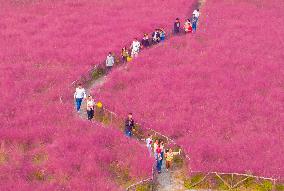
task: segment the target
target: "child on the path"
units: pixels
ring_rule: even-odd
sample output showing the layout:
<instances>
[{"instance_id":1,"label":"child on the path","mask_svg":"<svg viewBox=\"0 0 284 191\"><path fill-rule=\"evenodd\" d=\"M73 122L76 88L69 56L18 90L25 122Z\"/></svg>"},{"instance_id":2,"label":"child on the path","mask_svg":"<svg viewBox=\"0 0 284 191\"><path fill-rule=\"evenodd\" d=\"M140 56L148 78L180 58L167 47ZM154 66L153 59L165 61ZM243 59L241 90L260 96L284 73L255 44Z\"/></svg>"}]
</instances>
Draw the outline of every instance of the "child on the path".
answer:
<instances>
[{"instance_id":1,"label":"child on the path","mask_svg":"<svg viewBox=\"0 0 284 191\"><path fill-rule=\"evenodd\" d=\"M86 102L87 102L87 112L88 120L92 120L94 116L94 108L95 104L94 100L91 95L89 95Z\"/></svg>"},{"instance_id":2,"label":"child on the path","mask_svg":"<svg viewBox=\"0 0 284 191\"><path fill-rule=\"evenodd\" d=\"M127 61L128 56L129 58L129 53L126 47L122 48L121 54L123 63L126 63Z\"/></svg>"},{"instance_id":3,"label":"child on the path","mask_svg":"<svg viewBox=\"0 0 284 191\"><path fill-rule=\"evenodd\" d=\"M86 92L84 88L82 88L82 84L78 84L78 86L75 91L74 95L74 99L76 103L76 109L78 113L80 110L81 105L84 98L85 100L86 96Z\"/></svg>"},{"instance_id":4,"label":"child on the path","mask_svg":"<svg viewBox=\"0 0 284 191\"><path fill-rule=\"evenodd\" d=\"M171 148L165 153L166 163L166 168L168 172L169 168L170 170L172 166L172 162L175 155L180 155L181 150L178 151L180 152L173 152Z\"/></svg>"}]
</instances>

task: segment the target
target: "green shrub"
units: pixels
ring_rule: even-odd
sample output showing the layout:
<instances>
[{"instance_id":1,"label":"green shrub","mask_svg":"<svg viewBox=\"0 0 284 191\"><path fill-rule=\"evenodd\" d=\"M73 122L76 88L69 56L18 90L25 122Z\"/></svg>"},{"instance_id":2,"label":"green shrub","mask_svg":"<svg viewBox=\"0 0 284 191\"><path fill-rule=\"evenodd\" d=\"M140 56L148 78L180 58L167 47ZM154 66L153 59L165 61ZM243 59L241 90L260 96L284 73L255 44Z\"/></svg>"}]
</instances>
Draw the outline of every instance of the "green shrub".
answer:
<instances>
[{"instance_id":1,"label":"green shrub","mask_svg":"<svg viewBox=\"0 0 284 191\"><path fill-rule=\"evenodd\" d=\"M278 191L284 191L284 184L276 184L275 186L275 190Z\"/></svg>"},{"instance_id":2,"label":"green shrub","mask_svg":"<svg viewBox=\"0 0 284 191\"><path fill-rule=\"evenodd\" d=\"M92 72L92 78L93 80L97 80L98 79L106 73L105 69L101 67L97 68Z\"/></svg>"}]
</instances>

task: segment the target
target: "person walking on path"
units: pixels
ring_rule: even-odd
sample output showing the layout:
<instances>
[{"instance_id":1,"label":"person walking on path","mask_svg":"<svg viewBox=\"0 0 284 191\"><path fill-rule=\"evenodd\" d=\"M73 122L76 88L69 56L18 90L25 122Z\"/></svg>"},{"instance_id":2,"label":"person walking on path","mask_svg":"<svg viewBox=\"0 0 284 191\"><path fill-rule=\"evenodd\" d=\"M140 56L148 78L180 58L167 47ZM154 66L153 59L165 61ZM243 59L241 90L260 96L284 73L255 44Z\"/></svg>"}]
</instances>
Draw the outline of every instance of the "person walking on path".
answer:
<instances>
[{"instance_id":1,"label":"person walking on path","mask_svg":"<svg viewBox=\"0 0 284 191\"><path fill-rule=\"evenodd\" d=\"M152 144L153 140L152 139L152 135L149 134L147 139L146 140L146 145L150 156L152 156Z\"/></svg>"},{"instance_id":2,"label":"person walking on path","mask_svg":"<svg viewBox=\"0 0 284 191\"><path fill-rule=\"evenodd\" d=\"M198 21L197 16L196 18L193 14L192 23L192 29L194 33L196 32L197 28L197 19Z\"/></svg>"},{"instance_id":3,"label":"person walking on path","mask_svg":"<svg viewBox=\"0 0 284 191\"><path fill-rule=\"evenodd\" d=\"M89 95L86 101L87 103L87 114L88 120L92 120L94 116L94 110L95 104L94 100L91 95Z\"/></svg>"},{"instance_id":4,"label":"person walking on path","mask_svg":"<svg viewBox=\"0 0 284 191\"><path fill-rule=\"evenodd\" d=\"M115 59L111 52L109 52L108 56L107 54L106 63L107 72L108 74L111 70L115 62Z\"/></svg>"},{"instance_id":5,"label":"person walking on path","mask_svg":"<svg viewBox=\"0 0 284 191\"><path fill-rule=\"evenodd\" d=\"M164 150L165 146L164 148L164 141L162 139L160 145L161 152L161 156L164 160L164 152L165 154Z\"/></svg>"},{"instance_id":6,"label":"person walking on path","mask_svg":"<svg viewBox=\"0 0 284 191\"><path fill-rule=\"evenodd\" d=\"M159 141L160 140L156 139L154 144L153 147L154 155L156 156L157 151L156 153L156 151L158 147L159 143Z\"/></svg>"},{"instance_id":7,"label":"person walking on path","mask_svg":"<svg viewBox=\"0 0 284 191\"><path fill-rule=\"evenodd\" d=\"M165 39L166 37L166 34L164 30L162 29L158 30L160 31L160 39L162 43Z\"/></svg>"},{"instance_id":8,"label":"person walking on path","mask_svg":"<svg viewBox=\"0 0 284 191\"><path fill-rule=\"evenodd\" d=\"M121 54L123 63L126 63L127 61L128 56L129 58L129 53L126 47L124 47L123 49L122 47L122 51Z\"/></svg>"},{"instance_id":9,"label":"person walking on path","mask_svg":"<svg viewBox=\"0 0 284 191\"><path fill-rule=\"evenodd\" d=\"M180 32L180 23L179 18L176 18L176 19L174 23L174 33L177 34Z\"/></svg>"},{"instance_id":10,"label":"person walking on path","mask_svg":"<svg viewBox=\"0 0 284 191\"><path fill-rule=\"evenodd\" d=\"M170 170L172 166L172 162L175 155L180 155L181 150L178 151L180 152L173 152L171 148L165 153L166 163L166 168L168 172L169 168Z\"/></svg>"},{"instance_id":11,"label":"person walking on path","mask_svg":"<svg viewBox=\"0 0 284 191\"><path fill-rule=\"evenodd\" d=\"M162 160L163 160L161 156L161 153L158 153L157 155L156 162L157 160L157 165L156 165L158 173L160 174L161 172L162 164Z\"/></svg>"},{"instance_id":12,"label":"person walking on path","mask_svg":"<svg viewBox=\"0 0 284 191\"><path fill-rule=\"evenodd\" d=\"M160 33L159 29L156 29L152 34L152 39L154 43L159 43L160 41Z\"/></svg>"},{"instance_id":13,"label":"person walking on path","mask_svg":"<svg viewBox=\"0 0 284 191\"><path fill-rule=\"evenodd\" d=\"M192 32L192 28L191 23L189 19L187 19L184 25L184 29L185 33L191 33Z\"/></svg>"},{"instance_id":14,"label":"person walking on path","mask_svg":"<svg viewBox=\"0 0 284 191\"><path fill-rule=\"evenodd\" d=\"M83 99L87 98L86 97L86 92L85 90L82 86L82 84L78 84L78 86L75 91L74 95L74 99L76 104L76 109L78 113L80 110Z\"/></svg>"},{"instance_id":15,"label":"person walking on path","mask_svg":"<svg viewBox=\"0 0 284 191\"><path fill-rule=\"evenodd\" d=\"M137 39L136 37L132 43L131 48L132 49L131 53L131 57L133 58L137 57L140 49L141 44L140 43Z\"/></svg>"},{"instance_id":16,"label":"person walking on path","mask_svg":"<svg viewBox=\"0 0 284 191\"><path fill-rule=\"evenodd\" d=\"M199 9L197 9L193 11L193 15L196 19L197 21L197 23L200 15Z\"/></svg>"},{"instance_id":17,"label":"person walking on path","mask_svg":"<svg viewBox=\"0 0 284 191\"><path fill-rule=\"evenodd\" d=\"M128 117L125 122L125 132L126 136L130 137L132 136L132 132L134 128L134 122L133 117L131 112L130 114L129 112Z\"/></svg>"},{"instance_id":18,"label":"person walking on path","mask_svg":"<svg viewBox=\"0 0 284 191\"><path fill-rule=\"evenodd\" d=\"M150 42L149 35L148 34L144 34L144 38L143 36L141 43L143 48L146 48L150 46Z\"/></svg>"}]
</instances>

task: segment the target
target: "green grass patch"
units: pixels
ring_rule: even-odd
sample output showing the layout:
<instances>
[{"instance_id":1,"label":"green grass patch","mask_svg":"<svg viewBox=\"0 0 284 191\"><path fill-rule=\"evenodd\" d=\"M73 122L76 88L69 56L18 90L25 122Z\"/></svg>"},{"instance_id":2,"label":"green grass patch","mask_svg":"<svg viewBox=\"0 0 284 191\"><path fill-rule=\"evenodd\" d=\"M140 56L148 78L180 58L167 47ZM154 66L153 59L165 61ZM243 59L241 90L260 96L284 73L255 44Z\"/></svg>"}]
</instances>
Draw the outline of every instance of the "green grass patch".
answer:
<instances>
[{"instance_id":1,"label":"green grass patch","mask_svg":"<svg viewBox=\"0 0 284 191\"><path fill-rule=\"evenodd\" d=\"M278 191L284 191L284 184L276 184L275 186L275 190Z\"/></svg>"},{"instance_id":2,"label":"green grass patch","mask_svg":"<svg viewBox=\"0 0 284 191\"><path fill-rule=\"evenodd\" d=\"M101 77L105 74L106 74L106 69L102 68L103 67L100 67L96 68L93 72L92 70L92 74L90 75L92 75L92 79L95 80L99 79Z\"/></svg>"},{"instance_id":3,"label":"green grass patch","mask_svg":"<svg viewBox=\"0 0 284 191\"><path fill-rule=\"evenodd\" d=\"M189 178L184 180L184 185L187 189L196 188L199 186L197 185L204 177L204 175L199 173L195 175L194 175Z\"/></svg>"}]
</instances>

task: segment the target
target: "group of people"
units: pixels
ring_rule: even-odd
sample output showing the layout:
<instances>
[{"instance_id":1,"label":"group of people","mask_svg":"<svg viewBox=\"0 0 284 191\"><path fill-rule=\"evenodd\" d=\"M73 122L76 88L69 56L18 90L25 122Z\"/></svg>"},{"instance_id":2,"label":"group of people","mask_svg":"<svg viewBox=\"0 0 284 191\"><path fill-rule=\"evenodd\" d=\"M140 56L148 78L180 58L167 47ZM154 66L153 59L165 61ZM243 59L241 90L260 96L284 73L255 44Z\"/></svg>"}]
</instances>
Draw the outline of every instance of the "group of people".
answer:
<instances>
[{"instance_id":1,"label":"group of people","mask_svg":"<svg viewBox=\"0 0 284 191\"><path fill-rule=\"evenodd\" d=\"M132 59L137 57L139 53L142 48L147 48L153 45L165 40L166 34L164 30L162 29L156 29L152 34L151 38L146 32L140 42L136 37L131 44L130 48L128 49L126 46L122 48L121 53L121 62L124 63L131 61ZM109 72L114 65L115 63L115 57L113 53L111 52L110 51L108 55L107 55L105 63L106 63L107 72Z\"/></svg>"},{"instance_id":2,"label":"group of people","mask_svg":"<svg viewBox=\"0 0 284 191\"><path fill-rule=\"evenodd\" d=\"M122 63L129 62L133 58L137 57L139 53L141 48L147 48L153 45L165 40L166 34L164 30L160 29L156 29L152 34L150 38L146 32L140 42L136 37L133 41L130 47L130 50L125 47L122 48L121 55L121 59ZM181 150L179 152L175 152L170 148L166 150L163 140L156 139L153 143L152 135L148 135L150 136L146 140L146 145L150 155L150 157L153 153L157 163L156 166L158 173L161 173L162 166L164 159L166 163L166 169L167 171L171 168L174 156L180 154ZM91 95L86 96L86 92L82 85L83 84L79 84L74 94L74 98L76 105L76 109L79 113L83 100L86 100L86 107L88 120L92 120L94 116L94 112L96 103L95 102ZM200 14L198 9L193 11L192 18L185 21L183 28L184 33L194 33L197 29L197 25ZM135 131L135 125L132 113L129 113L127 118L125 121L125 135L129 137L133 136L133 131ZM115 57L113 53L109 52L105 61L107 73L111 70L115 63ZM174 34L179 34L182 30L180 19L176 17L173 30Z\"/></svg>"},{"instance_id":3,"label":"group of people","mask_svg":"<svg viewBox=\"0 0 284 191\"><path fill-rule=\"evenodd\" d=\"M165 145L163 140L156 139L154 143L153 144L153 140L152 135L149 134L147 139L146 140L146 145L150 155L151 156L153 152L156 160L156 168L158 173L161 173L163 162L164 160L166 163L166 168L167 172L170 168L171 169L173 161L175 155L180 155L181 150L178 151L180 152L173 152L173 150L171 148L167 149L165 149Z\"/></svg>"},{"instance_id":4,"label":"group of people","mask_svg":"<svg viewBox=\"0 0 284 191\"><path fill-rule=\"evenodd\" d=\"M151 155L152 157L153 153L156 160L156 164L157 172L160 173L161 173L163 162L164 160L166 163L166 170L169 171L167 170L171 169L173 161L175 155L179 155L181 151L180 149L179 152L173 152L173 150L171 148L167 149L165 149L165 145L163 140L157 139L153 143L153 136L149 134L147 139L146 140L146 146L148 150L150 157ZM134 129L135 131L135 124L132 113L129 113L127 118L125 121L125 135L129 137L131 137L133 134Z\"/></svg>"},{"instance_id":5,"label":"group of people","mask_svg":"<svg viewBox=\"0 0 284 191\"><path fill-rule=\"evenodd\" d=\"M183 31L186 33L192 33L196 32L197 28L198 21L200 14L199 9L197 9L193 11L192 17L191 21L190 19L186 19L186 20L183 26ZM174 32L175 34L179 34L182 29L180 21L179 17L178 19L177 17L174 23Z\"/></svg>"},{"instance_id":6,"label":"group of people","mask_svg":"<svg viewBox=\"0 0 284 191\"><path fill-rule=\"evenodd\" d=\"M133 58L137 57L139 53L142 48L147 48L153 45L161 42L165 40L166 36L166 32L162 29L158 28L152 33L150 37L146 32L140 42L136 37L131 44L131 45L129 50L126 46L122 48L121 53L121 59L122 63L128 62L132 60ZM195 33L197 29L197 25L200 14L199 9L197 9L193 11L193 12L191 20L190 19L186 19L182 29L181 23L179 18L176 18L173 30L174 34L180 34L183 28L184 33ZM107 73L111 70L115 63L115 57L113 53L109 52L106 59L106 63Z\"/></svg>"},{"instance_id":7,"label":"group of people","mask_svg":"<svg viewBox=\"0 0 284 191\"><path fill-rule=\"evenodd\" d=\"M78 84L78 86L75 91L74 95L74 99L76 104L76 108L77 112L80 112L81 106L84 99L86 101L86 105L87 115L88 120L92 120L94 116L94 112L96 103L95 102L91 95L86 96L86 91L82 86L82 84Z\"/></svg>"}]
</instances>

